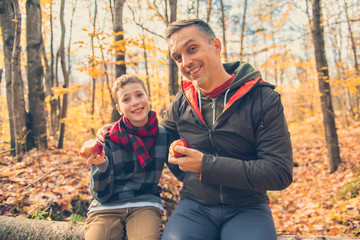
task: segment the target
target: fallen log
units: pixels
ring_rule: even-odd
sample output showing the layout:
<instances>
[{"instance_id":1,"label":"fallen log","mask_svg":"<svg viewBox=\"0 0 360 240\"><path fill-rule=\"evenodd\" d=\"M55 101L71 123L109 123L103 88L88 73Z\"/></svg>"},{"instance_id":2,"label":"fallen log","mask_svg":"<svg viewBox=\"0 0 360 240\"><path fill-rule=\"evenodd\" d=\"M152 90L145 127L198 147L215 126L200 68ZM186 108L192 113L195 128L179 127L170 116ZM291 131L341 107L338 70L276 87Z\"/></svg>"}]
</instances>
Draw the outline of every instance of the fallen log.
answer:
<instances>
[{"instance_id":1,"label":"fallen log","mask_svg":"<svg viewBox=\"0 0 360 240\"><path fill-rule=\"evenodd\" d=\"M84 240L84 223L74 222L50 221L19 218L8 217L4 216L0 216L0 240L20 240L24 239L29 240ZM277 240L351 240L360 239L359 237L330 236L312 236L290 235L279 235Z\"/></svg>"},{"instance_id":2,"label":"fallen log","mask_svg":"<svg viewBox=\"0 0 360 240\"><path fill-rule=\"evenodd\" d=\"M0 239L5 240L20 240L24 239L35 240L65 240L63 239L72 240L84 240L84 223L72 222L49 221L29 219L23 218L16 218L10 217L0 216Z\"/></svg>"}]
</instances>

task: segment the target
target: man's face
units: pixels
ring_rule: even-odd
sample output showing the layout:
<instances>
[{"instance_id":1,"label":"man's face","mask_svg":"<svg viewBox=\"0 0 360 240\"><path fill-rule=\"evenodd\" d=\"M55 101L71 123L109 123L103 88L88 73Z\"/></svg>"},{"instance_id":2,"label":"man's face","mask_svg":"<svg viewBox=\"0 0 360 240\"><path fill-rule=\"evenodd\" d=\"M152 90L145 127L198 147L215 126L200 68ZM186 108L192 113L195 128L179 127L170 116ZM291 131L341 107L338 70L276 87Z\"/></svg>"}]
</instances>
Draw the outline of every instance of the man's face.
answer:
<instances>
[{"instance_id":1,"label":"man's face","mask_svg":"<svg viewBox=\"0 0 360 240\"><path fill-rule=\"evenodd\" d=\"M220 59L221 44L218 38L211 39L202 32L195 26L188 26L172 34L168 41L168 43L172 59L176 62L179 69L184 76L195 84L201 89L208 91L213 90L218 84L217 82L219 70L222 67Z\"/></svg>"}]
</instances>

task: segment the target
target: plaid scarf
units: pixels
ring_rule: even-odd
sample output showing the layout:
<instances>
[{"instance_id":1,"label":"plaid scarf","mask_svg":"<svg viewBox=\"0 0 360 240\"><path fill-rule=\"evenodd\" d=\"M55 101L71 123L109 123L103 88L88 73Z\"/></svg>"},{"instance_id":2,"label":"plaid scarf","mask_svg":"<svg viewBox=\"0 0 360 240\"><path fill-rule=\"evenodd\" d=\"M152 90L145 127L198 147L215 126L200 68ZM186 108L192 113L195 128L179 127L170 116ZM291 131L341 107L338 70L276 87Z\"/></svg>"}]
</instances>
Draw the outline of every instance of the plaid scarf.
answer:
<instances>
[{"instance_id":1,"label":"plaid scarf","mask_svg":"<svg viewBox=\"0 0 360 240\"><path fill-rule=\"evenodd\" d=\"M112 128L110 131L110 139L115 142L121 144L129 149L133 149L137 155L139 161L142 168L144 169L147 165L153 161L148 152L154 144L158 131L158 121L156 116L156 112L150 111L148 115L149 119L147 124L142 127L134 127L130 122L125 116L121 117Z\"/></svg>"}]
</instances>

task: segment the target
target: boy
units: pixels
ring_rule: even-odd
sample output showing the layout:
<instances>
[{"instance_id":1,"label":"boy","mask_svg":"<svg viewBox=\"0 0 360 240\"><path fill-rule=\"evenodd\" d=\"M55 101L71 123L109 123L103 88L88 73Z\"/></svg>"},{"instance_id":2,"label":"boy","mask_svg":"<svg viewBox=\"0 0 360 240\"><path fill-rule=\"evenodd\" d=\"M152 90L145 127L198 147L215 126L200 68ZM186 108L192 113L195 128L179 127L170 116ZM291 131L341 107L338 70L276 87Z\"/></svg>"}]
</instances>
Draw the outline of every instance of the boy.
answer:
<instances>
[{"instance_id":1,"label":"boy","mask_svg":"<svg viewBox=\"0 0 360 240\"><path fill-rule=\"evenodd\" d=\"M86 224L85 238L89 240L98 239L121 239L126 233L128 240L153 239L160 239L162 230L161 225L162 204L159 196L161 189L158 185L165 161L167 164L168 151L171 140L165 129L158 125L156 113L150 110L150 101L143 82L137 77L133 75L123 75L115 81L112 90L116 103L116 108L122 117L118 121L105 136L104 151L101 155L87 158L87 164L91 165L90 191L94 199L90 206ZM178 167L168 166L179 178L181 173Z\"/></svg>"}]
</instances>

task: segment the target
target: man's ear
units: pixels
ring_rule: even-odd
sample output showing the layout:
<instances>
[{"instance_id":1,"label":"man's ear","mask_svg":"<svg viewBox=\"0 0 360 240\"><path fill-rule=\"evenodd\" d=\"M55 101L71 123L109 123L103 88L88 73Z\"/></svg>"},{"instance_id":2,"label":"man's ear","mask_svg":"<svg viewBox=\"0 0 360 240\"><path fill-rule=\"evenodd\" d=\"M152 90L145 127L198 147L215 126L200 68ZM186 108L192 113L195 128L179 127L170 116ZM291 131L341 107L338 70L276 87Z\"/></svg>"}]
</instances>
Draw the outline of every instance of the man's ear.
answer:
<instances>
[{"instance_id":1,"label":"man's ear","mask_svg":"<svg viewBox=\"0 0 360 240\"><path fill-rule=\"evenodd\" d=\"M217 54L220 54L222 49L222 45L220 39L218 38L214 38L212 41L212 46L214 47Z\"/></svg>"}]
</instances>

